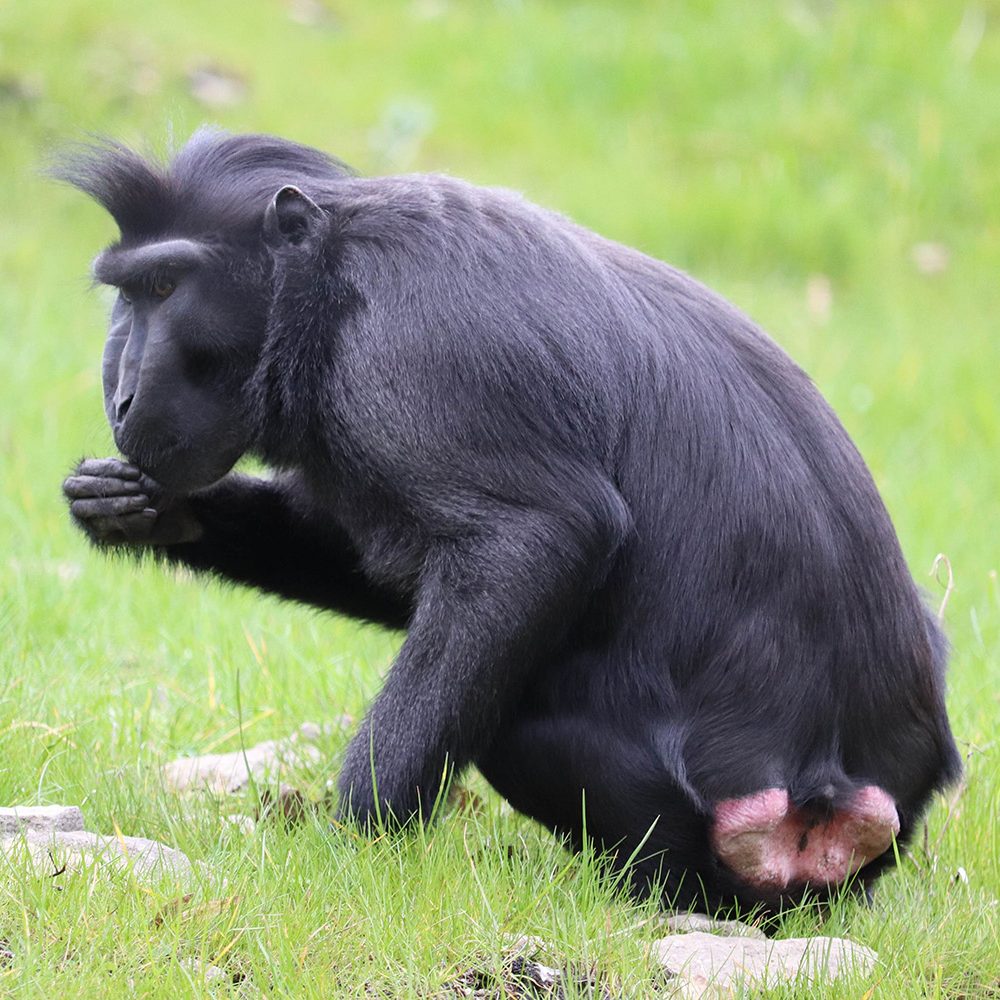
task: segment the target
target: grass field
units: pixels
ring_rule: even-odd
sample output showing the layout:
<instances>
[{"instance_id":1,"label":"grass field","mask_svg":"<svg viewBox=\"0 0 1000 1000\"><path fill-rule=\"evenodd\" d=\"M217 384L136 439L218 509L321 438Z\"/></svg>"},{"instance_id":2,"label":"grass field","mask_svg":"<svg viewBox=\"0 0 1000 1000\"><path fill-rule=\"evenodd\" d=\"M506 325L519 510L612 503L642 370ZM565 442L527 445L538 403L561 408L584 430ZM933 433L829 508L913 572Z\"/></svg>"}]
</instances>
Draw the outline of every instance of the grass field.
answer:
<instances>
[{"instance_id":1,"label":"grass field","mask_svg":"<svg viewBox=\"0 0 1000 1000\"><path fill-rule=\"evenodd\" d=\"M212 961L273 997L393 996L429 996L468 966L497 967L506 935L536 934L551 944L555 961L594 965L623 996L652 996L651 911L619 900L587 859L573 859L471 777L485 809L449 811L432 831L396 842L331 837L321 817L290 829L268 822L247 836L225 828L216 808L183 809L159 787L158 763L184 753L237 748L343 712L360 715L399 638L247 593L100 558L72 531L60 497L60 480L78 456L113 454L100 400L99 364L107 297L88 288L88 260L115 232L99 209L38 175L49 151L90 131L165 150L207 119L235 130L272 131L331 150L367 173L434 169L507 186L694 273L755 317L812 374L859 444L889 505L913 572L938 602L943 586L927 574L938 552L947 554L955 580L945 619L954 646L948 703L967 763L967 789L955 807L934 805L927 838L882 885L871 910L844 901L823 923L809 910L787 916L779 934L844 933L879 950L879 975L814 992L817 997L1000 997L1000 230L1000 3L947 0L741 3L567 2L305 2L193 0L14 0L0 6L0 352L0 804L81 802L91 828L163 839L210 866L187 905L168 908L177 889L91 875L40 880L0 866L0 994L20 997L225 995L229 987L205 987L184 960ZM329 766L301 776L316 794L335 770L342 737L329 737Z\"/></svg>"}]
</instances>

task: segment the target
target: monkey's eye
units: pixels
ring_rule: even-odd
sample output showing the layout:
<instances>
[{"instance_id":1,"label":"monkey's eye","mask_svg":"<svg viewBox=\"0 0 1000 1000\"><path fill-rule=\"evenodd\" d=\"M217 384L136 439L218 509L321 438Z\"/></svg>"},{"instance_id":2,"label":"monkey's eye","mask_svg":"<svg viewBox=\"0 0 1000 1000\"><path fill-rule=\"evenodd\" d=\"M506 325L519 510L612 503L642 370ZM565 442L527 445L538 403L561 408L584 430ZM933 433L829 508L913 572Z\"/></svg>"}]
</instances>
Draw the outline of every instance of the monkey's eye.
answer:
<instances>
[{"instance_id":1,"label":"monkey's eye","mask_svg":"<svg viewBox=\"0 0 1000 1000\"><path fill-rule=\"evenodd\" d=\"M158 299L163 300L169 297L175 289L176 283L173 279L163 276L155 277L151 286L151 291L154 297Z\"/></svg>"}]
</instances>

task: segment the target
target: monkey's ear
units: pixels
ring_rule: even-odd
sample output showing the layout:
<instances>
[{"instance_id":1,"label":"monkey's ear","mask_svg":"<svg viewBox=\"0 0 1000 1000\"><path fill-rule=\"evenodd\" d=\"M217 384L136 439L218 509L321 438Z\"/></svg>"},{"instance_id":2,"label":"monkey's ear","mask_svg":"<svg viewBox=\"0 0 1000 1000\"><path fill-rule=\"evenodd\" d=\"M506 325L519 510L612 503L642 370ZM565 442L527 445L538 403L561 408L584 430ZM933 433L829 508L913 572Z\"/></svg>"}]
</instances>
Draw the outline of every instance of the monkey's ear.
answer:
<instances>
[{"instance_id":1,"label":"monkey's ear","mask_svg":"<svg viewBox=\"0 0 1000 1000\"><path fill-rule=\"evenodd\" d=\"M265 211L263 229L265 242L270 246L276 248L290 244L297 245L309 238L318 235L325 230L328 219L327 213L295 186L286 186L278 191Z\"/></svg>"}]
</instances>

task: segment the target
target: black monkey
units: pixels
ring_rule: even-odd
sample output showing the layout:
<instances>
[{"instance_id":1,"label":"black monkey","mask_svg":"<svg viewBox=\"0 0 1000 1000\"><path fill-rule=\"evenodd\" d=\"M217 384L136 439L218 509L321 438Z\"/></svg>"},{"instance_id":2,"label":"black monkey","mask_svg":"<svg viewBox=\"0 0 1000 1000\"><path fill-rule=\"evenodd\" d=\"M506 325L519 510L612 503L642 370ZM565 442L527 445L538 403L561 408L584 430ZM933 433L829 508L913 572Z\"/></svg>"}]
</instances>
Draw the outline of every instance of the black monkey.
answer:
<instances>
[{"instance_id":1,"label":"black monkey","mask_svg":"<svg viewBox=\"0 0 1000 1000\"><path fill-rule=\"evenodd\" d=\"M288 597L409 631L398 657L345 757L340 784L342 815L360 821L428 815L448 773L474 763L509 802L580 846L585 832L627 868L636 892L658 883L667 902L714 907L734 901L774 906L845 884L869 884L912 832L931 795L960 772L943 702L944 643L907 570L889 519L860 456L808 378L742 314L684 274L510 194L435 175L361 179L324 154L283 140L200 131L166 168L111 144L71 159L61 176L99 200L117 221L122 237L95 260L95 278L118 288L103 365L107 414L125 461L85 459L64 486L75 521L100 545L124 545ZM253 479L229 471L248 452L274 468L273 479Z\"/></svg>"}]
</instances>

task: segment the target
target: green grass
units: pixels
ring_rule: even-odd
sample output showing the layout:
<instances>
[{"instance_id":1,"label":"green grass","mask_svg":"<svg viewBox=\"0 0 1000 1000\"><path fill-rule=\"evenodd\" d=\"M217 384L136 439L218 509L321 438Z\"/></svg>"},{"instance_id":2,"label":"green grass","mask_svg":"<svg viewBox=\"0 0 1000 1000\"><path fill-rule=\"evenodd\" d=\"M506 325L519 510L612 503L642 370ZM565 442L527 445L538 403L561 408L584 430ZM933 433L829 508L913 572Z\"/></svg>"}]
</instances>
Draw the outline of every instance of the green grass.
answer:
<instances>
[{"instance_id":1,"label":"green grass","mask_svg":"<svg viewBox=\"0 0 1000 1000\"><path fill-rule=\"evenodd\" d=\"M867 457L892 513L914 574L940 597L927 572L939 551L948 554L956 583L945 617L954 646L949 699L955 731L969 757L968 789L946 824L943 802L929 816L929 844L884 881L872 910L843 901L824 924L809 910L787 916L780 934L844 933L879 950L882 966L873 982L849 981L813 996L980 997L1000 996L1000 335L1000 4L945 1L732 3L335 2L332 24L296 24L278 1L36 0L0 5L0 351L0 803L81 802L91 828L161 838L210 866L186 907L155 919L178 890L92 876L50 881L0 869L0 938L14 958L0 962L0 994L27 997L199 996L206 991L180 960L197 956L249 977L269 997L363 996L365 982L394 996L426 996L473 963L498 964L505 934L536 933L553 946L552 960L595 964L629 996L650 996L649 914L616 898L587 859L572 859L473 778L486 806L480 815L451 810L435 828L411 839L370 843L329 835L321 818L291 829L269 822L247 837L227 830L212 805L184 810L158 787L157 764L179 754L247 743L288 732L304 720L363 711L399 638L253 595L98 557L72 531L60 499L60 480L79 455L113 453L100 402L99 361L107 300L87 287L87 261L114 234L110 221L81 197L43 181L37 170L53 146L95 131L161 150L207 119L237 130L273 131L332 150L364 171L440 170L514 187L604 233L689 269L755 316L816 379ZM230 108L206 109L190 96L186 73L211 63L243 77L247 97ZM922 274L912 256L919 243L941 244L949 259L940 274ZM341 738L329 739L329 768L303 777L316 790L335 772ZM809 284L830 289L828 307L808 300Z\"/></svg>"}]
</instances>

